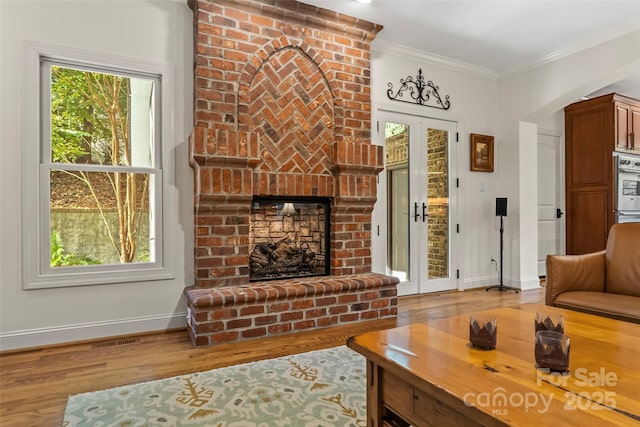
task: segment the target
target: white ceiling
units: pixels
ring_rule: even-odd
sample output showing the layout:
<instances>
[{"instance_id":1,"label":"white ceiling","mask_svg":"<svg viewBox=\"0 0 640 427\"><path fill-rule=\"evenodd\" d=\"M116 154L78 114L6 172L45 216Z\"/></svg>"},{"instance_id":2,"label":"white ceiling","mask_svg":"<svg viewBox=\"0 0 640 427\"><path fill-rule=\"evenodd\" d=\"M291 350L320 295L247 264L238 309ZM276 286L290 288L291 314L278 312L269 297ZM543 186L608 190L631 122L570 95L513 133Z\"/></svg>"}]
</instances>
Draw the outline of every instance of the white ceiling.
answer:
<instances>
[{"instance_id":1,"label":"white ceiling","mask_svg":"<svg viewBox=\"0 0 640 427\"><path fill-rule=\"evenodd\" d=\"M478 0L474 1L454 0L372 0L371 4L362 4L352 0L300 0L306 3L383 25L383 30L377 35L376 40L408 47L490 70L498 76L511 74L526 69L549 59L584 49L633 31L640 30L640 0L508 0L494 1ZM640 73L596 92L600 94L615 91L640 99Z\"/></svg>"}]
</instances>

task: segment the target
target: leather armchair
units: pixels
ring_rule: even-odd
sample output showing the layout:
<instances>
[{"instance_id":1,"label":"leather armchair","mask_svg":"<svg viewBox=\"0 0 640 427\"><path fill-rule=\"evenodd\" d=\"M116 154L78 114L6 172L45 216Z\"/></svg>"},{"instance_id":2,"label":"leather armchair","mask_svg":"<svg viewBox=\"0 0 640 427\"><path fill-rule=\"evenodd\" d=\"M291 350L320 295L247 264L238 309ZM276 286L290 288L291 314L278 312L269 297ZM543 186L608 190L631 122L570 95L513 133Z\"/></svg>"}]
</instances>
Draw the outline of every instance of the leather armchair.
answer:
<instances>
[{"instance_id":1,"label":"leather armchair","mask_svg":"<svg viewBox=\"0 0 640 427\"><path fill-rule=\"evenodd\" d=\"M640 223L613 224L609 233L606 250L582 255L548 255L546 260L547 274L545 296L545 303L549 305L640 323Z\"/></svg>"}]
</instances>

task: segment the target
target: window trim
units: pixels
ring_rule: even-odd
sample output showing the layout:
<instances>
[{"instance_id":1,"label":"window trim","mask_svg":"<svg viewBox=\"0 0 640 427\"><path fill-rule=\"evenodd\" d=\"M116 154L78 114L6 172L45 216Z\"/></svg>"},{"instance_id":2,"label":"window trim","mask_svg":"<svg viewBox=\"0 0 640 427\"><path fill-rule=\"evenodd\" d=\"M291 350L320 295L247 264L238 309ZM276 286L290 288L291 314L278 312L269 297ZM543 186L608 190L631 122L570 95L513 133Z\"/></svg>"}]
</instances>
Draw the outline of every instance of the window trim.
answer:
<instances>
[{"instance_id":1,"label":"window trim","mask_svg":"<svg viewBox=\"0 0 640 427\"><path fill-rule=\"evenodd\" d=\"M175 260L167 252L166 242L171 234L166 222L172 199L169 180L172 151L170 145L174 140L171 126L172 108L172 77L169 65L32 42L25 42L25 79L23 83L22 136L22 209L23 290L109 284L175 279ZM156 261L149 263L115 264L92 266L61 267L51 268L49 264L49 239L42 236L49 235L49 172L55 164L44 156L50 156L50 134L43 123L43 108L49 108L50 102L43 98L49 93L43 85L45 78L40 75L43 61L63 66L80 66L94 71L134 76L139 75L156 78L159 83L159 89L156 94L155 129L156 134L152 168L146 169L156 175L159 188L152 201L155 205L152 226L158 228L155 233Z\"/></svg>"}]
</instances>

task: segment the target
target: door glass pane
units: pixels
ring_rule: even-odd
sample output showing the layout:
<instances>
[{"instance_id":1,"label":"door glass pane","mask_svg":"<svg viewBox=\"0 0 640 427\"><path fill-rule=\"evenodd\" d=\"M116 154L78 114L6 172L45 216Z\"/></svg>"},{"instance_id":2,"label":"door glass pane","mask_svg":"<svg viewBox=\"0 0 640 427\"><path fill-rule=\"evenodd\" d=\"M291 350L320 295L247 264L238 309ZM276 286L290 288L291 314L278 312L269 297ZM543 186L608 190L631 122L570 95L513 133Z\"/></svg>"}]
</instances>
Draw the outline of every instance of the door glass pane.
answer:
<instances>
[{"instance_id":1,"label":"door glass pane","mask_svg":"<svg viewBox=\"0 0 640 427\"><path fill-rule=\"evenodd\" d=\"M427 255L428 275L429 279L444 278L448 277L449 264L449 202L448 171L449 167L448 158L448 131L427 128L427 181L428 203L427 232L428 250Z\"/></svg>"},{"instance_id":2,"label":"door glass pane","mask_svg":"<svg viewBox=\"0 0 640 427\"><path fill-rule=\"evenodd\" d=\"M408 151L409 133L409 126L395 123L386 123L385 128L386 163L388 182L387 200L389 224L388 223L389 233L388 264L391 271L390 274L398 278L402 281L410 281L409 222L409 175L408 171L409 163Z\"/></svg>"}]
</instances>

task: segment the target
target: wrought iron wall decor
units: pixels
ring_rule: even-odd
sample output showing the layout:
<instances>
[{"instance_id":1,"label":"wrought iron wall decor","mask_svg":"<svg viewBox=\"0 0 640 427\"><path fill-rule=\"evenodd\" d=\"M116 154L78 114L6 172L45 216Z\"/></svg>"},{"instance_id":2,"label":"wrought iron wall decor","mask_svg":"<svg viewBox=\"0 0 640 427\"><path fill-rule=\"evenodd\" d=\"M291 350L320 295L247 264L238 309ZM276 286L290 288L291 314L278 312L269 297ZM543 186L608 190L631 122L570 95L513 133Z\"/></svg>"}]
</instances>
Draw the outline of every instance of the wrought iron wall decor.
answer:
<instances>
[{"instance_id":1,"label":"wrought iron wall decor","mask_svg":"<svg viewBox=\"0 0 640 427\"><path fill-rule=\"evenodd\" d=\"M401 86L394 95L393 84L389 81L387 93L389 99L431 107L446 110L450 109L449 95L446 95L443 100L438 92L439 88L430 79L426 84L421 70L420 68L418 74L415 79L410 75L405 79L400 79ZM405 91L409 91L409 95L412 100L398 99L403 97ZM434 100L430 101L433 95Z\"/></svg>"}]
</instances>

